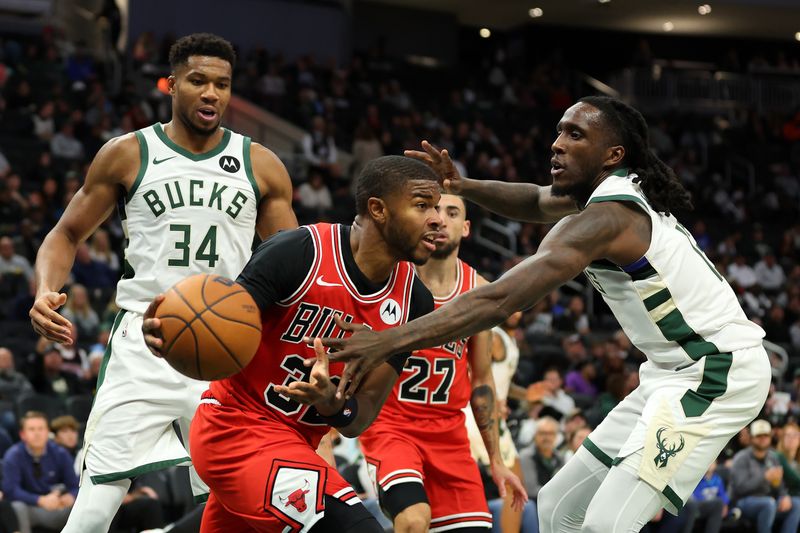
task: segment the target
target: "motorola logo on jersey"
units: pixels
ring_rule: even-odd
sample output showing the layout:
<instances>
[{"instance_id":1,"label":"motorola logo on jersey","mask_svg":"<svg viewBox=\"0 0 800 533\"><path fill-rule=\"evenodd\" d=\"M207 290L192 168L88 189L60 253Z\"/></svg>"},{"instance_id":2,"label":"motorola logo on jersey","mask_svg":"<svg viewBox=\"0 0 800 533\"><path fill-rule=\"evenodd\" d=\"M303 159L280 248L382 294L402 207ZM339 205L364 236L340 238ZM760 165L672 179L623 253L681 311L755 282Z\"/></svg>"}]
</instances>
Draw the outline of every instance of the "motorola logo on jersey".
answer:
<instances>
[{"instance_id":1,"label":"motorola logo on jersey","mask_svg":"<svg viewBox=\"0 0 800 533\"><path fill-rule=\"evenodd\" d=\"M401 318L401 309L398 303L392 299L387 299L381 304L380 311L380 316L384 323L388 325L393 325L399 322Z\"/></svg>"},{"instance_id":2,"label":"motorola logo on jersey","mask_svg":"<svg viewBox=\"0 0 800 533\"><path fill-rule=\"evenodd\" d=\"M234 173L239 171L240 167L241 169L240 162L235 157L227 155L220 157L219 162L220 168L228 172Z\"/></svg>"}]
</instances>

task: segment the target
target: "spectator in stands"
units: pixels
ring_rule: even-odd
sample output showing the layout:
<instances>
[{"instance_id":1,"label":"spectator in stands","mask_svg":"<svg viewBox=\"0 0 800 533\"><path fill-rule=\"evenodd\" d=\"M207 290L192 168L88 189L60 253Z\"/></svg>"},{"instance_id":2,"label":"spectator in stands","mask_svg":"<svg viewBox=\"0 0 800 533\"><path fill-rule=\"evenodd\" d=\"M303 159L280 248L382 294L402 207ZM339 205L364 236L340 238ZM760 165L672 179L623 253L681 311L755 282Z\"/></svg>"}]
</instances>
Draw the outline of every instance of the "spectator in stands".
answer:
<instances>
[{"instance_id":1,"label":"spectator in stands","mask_svg":"<svg viewBox=\"0 0 800 533\"><path fill-rule=\"evenodd\" d=\"M49 440L49 431L47 417L42 413L33 411L25 414L21 419L20 442L11 447L3 456L3 493L12 504L17 515L22 533L30 533L32 528L39 526L59 530L65 525L76 496L78 487L78 479L73 468L73 461L68 452L55 443Z\"/></svg>"},{"instance_id":2,"label":"spectator in stands","mask_svg":"<svg viewBox=\"0 0 800 533\"><path fill-rule=\"evenodd\" d=\"M729 281L734 284L743 289L747 289L758 283L758 279L753 268L746 263L745 255L737 254L734 261L728 268L727 276Z\"/></svg>"},{"instance_id":3,"label":"spectator in stands","mask_svg":"<svg viewBox=\"0 0 800 533\"><path fill-rule=\"evenodd\" d=\"M587 359L579 363L578 367L566 374L564 388L566 392L573 395L578 394L590 400L597 398L598 392L597 388L594 382L597 376L597 370L593 361Z\"/></svg>"},{"instance_id":4,"label":"spectator in stands","mask_svg":"<svg viewBox=\"0 0 800 533\"><path fill-rule=\"evenodd\" d=\"M355 177L359 175L361 170L366 163L373 159L380 157L384 154L383 148L373 129L366 121L362 121L357 128L355 132L352 148L353 161L350 171L351 176Z\"/></svg>"},{"instance_id":5,"label":"spectator in stands","mask_svg":"<svg viewBox=\"0 0 800 533\"><path fill-rule=\"evenodd\" d=\"M556 444L559 433L559 423L551 417L542 417L538 422L533 444L519 451L521 468L526 489L531 502L535 503L540 490L555 474L564 464L564 460L556 450ZM523 528L529 531L538 531L538 528L530 523L531 517L523 516ZM534 504L533 511L537 510ZM534 519L538 522L538 518Z\"/></svg>"},{"instance_id":6,"label":"spectator in stands","mask_svg":"<svg viewBox=\"0 0 800 533\"><path fill-rule=\"evenodd\" d=\"M15 402L20 397L26 394L31 394L35 392L32 385L26 376L16 370L14 356L11 350L5 347L0 347L0 399L11 402ZM10 445L12 436L16 434L18 427L15 414L13 409L0 410L0 430L3 434L0 438L0 442L4 442Z\"/></svg>"},{"instance_id":7,"label":"spectator in stands","mask_svg":"<svg viewBox=\"0 0 800 533\"><path fill-rule=\"evenodd\" d=\"M13 239L9 236L1 236L0 241L0 303L0 317L8 317L12 312L13 303L18 296L25 293L33 277L33 270L26 258L15 253Z\"/></svg>"},{"instance_id":8,"label":"spectator in stands","mask_svg":"<svg viewBox=\"0 0 800 533\"><path fill-rule=\"evenodd\" d=\"M551 367L544 371L543 380L529 386L527 392L527 400L533 403L540 402L545 406L555 409L562 417L572 412L575 408L575 402L562 388L563 382L561 371L555 367Z\"/></svg>"},{"instance_id":9,"label":"spectator in stands","mask_svg":"<svg viewBox=\"0 0 800 533\"><path fill-rule=\"evenodd\" d=\"M50 142L50 150L54 157L61 158L67 160L79 160L83 158L84 154L84 148L82 142L75 137L75 125L70 121L66 121L61 126L58 132L52 138Z\"/></svg>"},{"instance_id":10,"label":"spectator in stands","mask_svg":"<svg viewBox=\"0 0 800 533\"><path fill-rule=\"evenodd\" d=\"M738 452L734 457L730 472L731 476L730 480L732 497L742 512L742 516L756 523L758 533L770 533L774 523L781 523L780 533L796 533L800 522L800 498L794 498L789 495L783 480L784 474L778 455L770 446L771 442L772 426L765 420L755 420L750 427L752 438L751 446Z\"/></svg>"},{"instance_id":11,"label":"spectator in stands","mask_svg":"<svg viewBox=\"0 0 800 533\"><path fill-rule=\"evenodd\" d=\"M783 290L786 278L783 268L776 261L776 257L771 249L762 259L755 264L754 271L757 282L767 294L774 295Z\"/></svg>"},{"instance_id":12,"label":"spectator in stands","mask_svg":"<svg viewBox=\"0 0 800 533\"><path fill-rule=\"evenodd\" d=\"M12 196L12 191L10 191L4 179L0 179L0 235L8 235L14 232L18 223L23 217L24 210L22 205Z\"/></svg>"},{"instance_id":13,"label":"spectator in stands","mask_svg":"<svg viewBox=\"0 0 800 533\"><path fill-rule=\"evenodd\" d=\"M112 290L117 280L112 270L107 264L94 260L91 256L88 245L84 242L79 245L77 249L75 261L72 271L72 275L75 282L85 286L90 293L90 299L101 299L104 294Z\"/></svg>"},{"instance_id":14,"label":"spectator in stands","mask_svg":"<svg viewBox=\"0 0 800 533\"><path fill-rule=\"evenodd\" d=\"M800 463L797 461L800 457L800 427L794 423L788 423L782 429L782 434L776 449L784 474L784 482L790 496L800 497Z\"/></svg>"},{"instance_id":15,"label":"spectator in stands","mask_svg":"<svg viewBox=\"0 0 800 533\"><path fill-rule=\"evenodd\" d=\"M96 311L92 308L87 290L83 285L76 283L71 286L68 292L68 297L65 305L61 310L61 314L68 320L77 327L78 338L90 341L96 338L100 330L100 319Z\"/></svg>"},{"instance_id":16,"label":"spectator in stands","mask_svg":"<svg viewBox=\"0 0 800 533\"><path fill-rule=\"evenodd\" d=\"M108 231L102 228L98 228L95 232L91 239L90 251L90 255L93 260L107 265L115 277L119 275L120 269L120 264L119 257L112 248Z\"/></svg>"},{"instance_id":17,"label":"spectator in stands","mask_svg":"<svg viewBox=\"0 0 800 533\"><path fill-rule=\"evenodd\" d=\"M722 519L728 515L730 503L730 499L726 491L724 482L716 472L717 463L713 462L710 466L694 491L687 504L690 508L692 516L692 524L696 521L705 521L704 533L718 533L722 525Z\"/></svg>"},{"instance_id":18,"label":"spectator in stands","mask_svg":"<svg viewBox=\"0 0 800 533\"><path fill-rule=\"evenodd\" d=\"M79 450L79 434L80 424L72 415L63 415L52 420L50 427L54 437L54 442L63 447L70 455L74 461Z\"/></svg>"},{"instance_id":19,"label":"spectator in stands","mask_svg":"<svg viewBox=\"0 0 800 533\"><path fill-rule=\"evenodd\" d=\"M585 425L570 433L565 431L565 439L563 445L559 450L565 463L574 456L574 455L583 443L586 438L591 433L592 429Z\"/></svg>"},{"instance_id":20,"label":"spectator in stands","mask_svg":"<svg viewBox=\"0 0 800 533\"><path fill-rule=\"evenodd\" d=\"M581 335L587 335L591 332L590 329L589 319L585 311L585 304L582 296L578 295L573 295L570 299L567 307L561 316L557 317L554 324L555 328L560 331L570 333L577 333Z\"/></svg>"},{"instance_id":21,"label":"spectator in stands","mask_svg":"<svg viewBox=\"0 0 800 533\"><path fill-rule=\"evenodd\" d=\"M297 215L301 218L317 221L327 219L327 214L333 207L333 203L330 191L327 186L319 169L311 167L308 181L300 185L297 190L298 203L302 210L302 215Z\"/></svg>"},{"instance_id":22,"label":"spectator in stands","mask_svg":"<svg viewBox=\"0 0 800 533\"><path fill-rule=\"evenodd\" d=\"M304 156L311 168L319 169L325 177L335 177L339 175L340 171L338 165L338 153L334 139L329 133L328 127L324 118L320 116L314 116L311 121L311 131L304 136L301 142Z\"/></svg>"},{"instance_id":23,"label":"spectator in stands","mask_svg":"<svg viewBox=\"0 0 800 533\"><path fill-rule=\"evenodd\" d=\"M49 142L52 138L55 132L55 123L54 118L55 106L53 102L49 100L41 103L36 114L33 115L33 132L36 137L42 141Z\"/></svg>"},{"instance_id":24,"label":"spectator in stands","mask_svg":"<svg viewBox=\"0 0 800 533\"><path fill-rule=\"evenodd\" d=\"M41 352L41 356L38 361L31 382L38 393L63 399L81 392L81 383L75 373L64 370L63 365L63 359L57 345L48 343L44 338L45 345Z\"/></svg>"}]
</instances>

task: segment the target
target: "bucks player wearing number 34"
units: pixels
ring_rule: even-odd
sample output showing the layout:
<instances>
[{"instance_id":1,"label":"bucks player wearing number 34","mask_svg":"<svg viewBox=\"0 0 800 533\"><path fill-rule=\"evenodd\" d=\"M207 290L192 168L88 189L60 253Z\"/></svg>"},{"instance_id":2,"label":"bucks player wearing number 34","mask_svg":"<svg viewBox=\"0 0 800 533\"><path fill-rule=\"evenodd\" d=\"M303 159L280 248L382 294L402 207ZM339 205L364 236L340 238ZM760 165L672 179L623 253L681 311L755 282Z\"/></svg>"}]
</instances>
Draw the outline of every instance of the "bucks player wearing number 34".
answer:
<instances>
[{"instance_id":1,"label":"bucks player wearing number 34","mask_svg":"<svg viewBox=\"0 0 800 533\"><path fill-rule=\"evenodd\" d=\"M37 297L30 314L35 331L52 340L69 344L69 322L55 312L67 298L58 292L66 282L78 247L117 207L127 239L123 278L117 287L117 303L121 310L114 322L101 369L97 394L86 428L80 490L65 531L79 533L106 532L134 476L177 464L189 464L188 444L182 442L172 426L176 420L184 438L206 383L184 377L150 352L143 338L142 323L152 300L176 282L192 274L209 272L235 279L249 259L255 231L263 238L283 229L297 227L291 207L291 183L283 164L267 149L219 125L228 104L235 54L229 42L211 34L196 34L179 39L169 52L172 71L168 85L172 100L172 120L110 140L96 155L83 185L41 247L36 261ZM193 475L194 494L201 499L208 489Z\"/></svg>"}]
</instances>

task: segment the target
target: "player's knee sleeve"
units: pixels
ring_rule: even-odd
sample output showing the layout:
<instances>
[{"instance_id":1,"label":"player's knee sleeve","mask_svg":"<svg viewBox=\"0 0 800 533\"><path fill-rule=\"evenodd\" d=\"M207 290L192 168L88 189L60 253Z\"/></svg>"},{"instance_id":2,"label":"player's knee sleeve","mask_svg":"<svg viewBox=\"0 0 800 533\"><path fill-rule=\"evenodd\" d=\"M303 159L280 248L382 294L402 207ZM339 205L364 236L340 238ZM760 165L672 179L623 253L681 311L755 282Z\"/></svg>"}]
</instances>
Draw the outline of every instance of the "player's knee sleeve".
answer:
<instances>
[{"instance_id":1,"label":"player's knee sleeve","mask_svg":"<svg viewBox=\"0 0 800 533\"><path fill-rule=\"evenodd\" d=\"M109 530L111 523L127 492L131 482L127 479L105 484L95 485L87 478L80 488L74 505L62 533L105 533Z\"/></svg>"}]
</instances>

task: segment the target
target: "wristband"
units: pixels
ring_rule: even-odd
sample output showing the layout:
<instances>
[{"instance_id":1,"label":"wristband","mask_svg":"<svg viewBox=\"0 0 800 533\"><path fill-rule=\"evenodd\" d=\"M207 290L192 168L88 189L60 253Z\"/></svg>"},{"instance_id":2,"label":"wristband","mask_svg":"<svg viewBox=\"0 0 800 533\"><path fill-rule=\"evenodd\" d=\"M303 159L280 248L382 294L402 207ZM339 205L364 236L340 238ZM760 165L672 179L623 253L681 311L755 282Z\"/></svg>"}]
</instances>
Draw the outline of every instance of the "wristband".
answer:
<instances>
[{"instance_id":1,"label":"wristband","mask_svg":"<svg viewBox=\"0 0 800 533\"><path fill-rule=\"evenodd\" d=\"M355 397L352 397L346 400L339 412L330 416L324 416L320 415L323 420L332 427L343 427L349 425L356 417L358 413L358 403Z\"/></svg>"}]
</instances>

